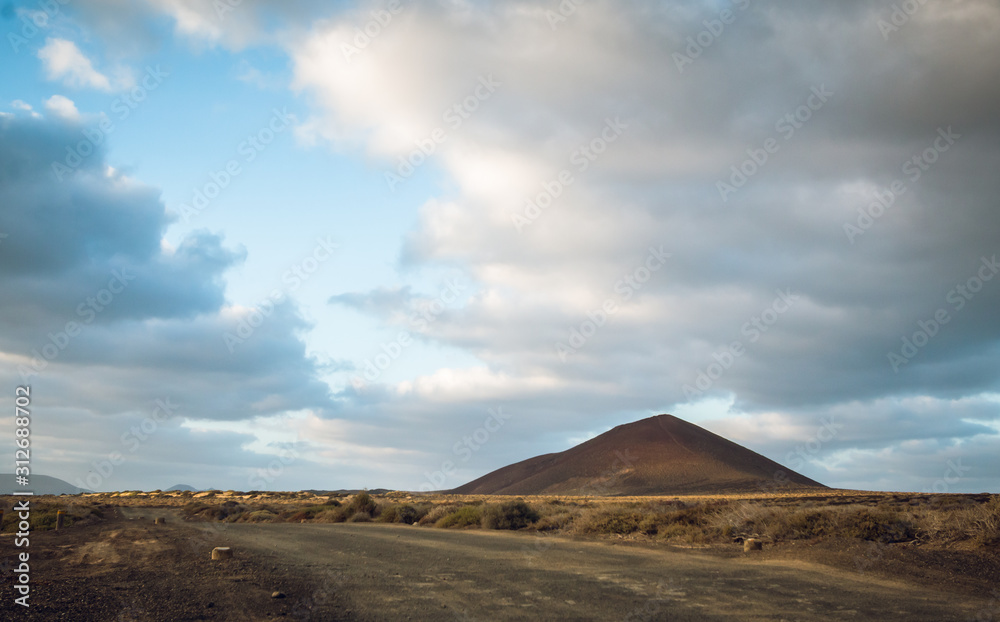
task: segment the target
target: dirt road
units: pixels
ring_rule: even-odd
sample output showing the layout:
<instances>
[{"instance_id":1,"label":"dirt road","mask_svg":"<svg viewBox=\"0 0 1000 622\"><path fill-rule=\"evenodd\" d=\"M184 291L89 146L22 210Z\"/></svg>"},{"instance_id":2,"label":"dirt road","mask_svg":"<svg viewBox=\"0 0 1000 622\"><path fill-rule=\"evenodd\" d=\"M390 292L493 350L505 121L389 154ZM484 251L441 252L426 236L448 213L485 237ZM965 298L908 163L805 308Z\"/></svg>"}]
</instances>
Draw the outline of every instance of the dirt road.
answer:
<instances>
[{"instance_id":1,"label":"dirt road","mask_svg":"<svg viewBox=\"0 0 1000 622\"><path fill-rule=\"evenodd\" d=\"M963 598L802 562L770 562L753 556L726 560L684 552L642 549L528 534L481 531L452 531L403 526L364 524L311 525L241 524L225 531L227 538L250 555L268 553L313 575L345 607L365 618L385 620L731 620L971 620L987 605Z\"/></svg>"},{"instance_id":2,"label":"dirt road","mask_svg":"<svg viewBox=\"0 0 1000 622\"><path fill-rule=\"evenodd\" d=\"M231 524L183 522L173 509L123 508L112 519L78 529L39 533L32 541L33 602L30 612L12 606L13 590L7 580L0 589L0 620L314 620L729 620L971 620L1000 613L986 595L977 599L797 561L781 561L758 553L726 559L684 551L644 548L521 533L443 530L399 525L363 524ZM235 558L221 563L207 560L213 545L234 548ZM153 525L155 515L167 517L166 525ZM10 543L5 538L0 547L6 557ZM274 590L282 591L284 598L271 598Z\"/></svg>"}]
</instances>

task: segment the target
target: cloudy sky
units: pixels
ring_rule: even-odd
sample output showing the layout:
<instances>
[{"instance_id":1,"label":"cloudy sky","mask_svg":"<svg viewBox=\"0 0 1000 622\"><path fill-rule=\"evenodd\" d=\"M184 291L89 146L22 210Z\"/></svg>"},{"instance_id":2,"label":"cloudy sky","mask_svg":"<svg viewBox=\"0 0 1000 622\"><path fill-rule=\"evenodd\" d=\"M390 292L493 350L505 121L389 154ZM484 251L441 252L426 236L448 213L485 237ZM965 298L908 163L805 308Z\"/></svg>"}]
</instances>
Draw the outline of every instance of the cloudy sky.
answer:
<instances>
[{"instance_id":1,"label":"cloudy sky","mask_svg":"<svg viewBox=\"0 0 1000 622\"><path fill-rule=\"evenodd\" d=\"M32 470L97 490L164 488L176 484L248 490L357 487L450 488L516 460L564 449L617 425L660 413L674 413L835 487L943 492L1000 492L1000 116L1000 6L988 0L915 3L865 2L456 0L286 3L268 0L104 0L69 2L2 1L0 16L0 378L12 403L16 386L31 385ZM0 445L13 452L14 420L3 419Z\"/></svg>"}]
</instances>

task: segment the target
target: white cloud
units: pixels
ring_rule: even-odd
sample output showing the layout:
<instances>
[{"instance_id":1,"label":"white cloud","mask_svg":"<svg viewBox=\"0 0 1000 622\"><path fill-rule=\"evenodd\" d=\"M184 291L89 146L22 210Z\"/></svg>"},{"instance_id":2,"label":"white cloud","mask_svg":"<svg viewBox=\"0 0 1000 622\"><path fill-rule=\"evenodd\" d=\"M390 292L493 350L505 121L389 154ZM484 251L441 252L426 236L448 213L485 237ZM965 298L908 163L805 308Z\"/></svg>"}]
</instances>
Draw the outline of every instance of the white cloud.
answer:
<instances>
[{"instance_id":1,"label":"white cloud","mask_svg":"<svg viewBox=\"0 0 1000 622\"><path fill-rule=\"evenodd\" d=\"M44 101L46 111L55 114L64 119L75 121L80 119L80 114L73 101L62 95L57 94Z\"/></svg>"},{"instance_id":2,"label":"white cloud","mask_svg":"<svg viewBox=\"0 0 1000 622\"><path fill-rule=\"evenodd\" d=\"M32 111L33 107L29 104L19 99L18 99L11 102L11 107L17 110Z\"/></svg>"},{"instance_id":3,"label":"white cloud","mask_svg":"<svg viewBox=\"0 0 1000 622\"><path fill-rule=\"evenodd\" d=\"M69 86L77 88L92 88L104 91L112 91L114 87L108 77L95 69L92 62L81 51L74 42L57 38L47 38L45 46L38 51L38 56L43 62L48 80L60 80Z\"/></svg>"}]
</instances>

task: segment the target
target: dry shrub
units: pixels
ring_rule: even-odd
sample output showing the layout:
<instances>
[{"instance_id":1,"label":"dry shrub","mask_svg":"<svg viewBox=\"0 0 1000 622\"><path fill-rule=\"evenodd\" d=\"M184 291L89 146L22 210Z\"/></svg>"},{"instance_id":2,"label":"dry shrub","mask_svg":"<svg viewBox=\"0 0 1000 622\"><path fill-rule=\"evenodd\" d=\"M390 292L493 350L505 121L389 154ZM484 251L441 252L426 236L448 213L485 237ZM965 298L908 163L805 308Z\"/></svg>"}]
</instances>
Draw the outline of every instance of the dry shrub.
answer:
<instances>
[{"instance_id":1,"label":"dry shrub","mask_svg":"<svg viewBox=\"0 0 1000 622\"><path fill-rule=\"evenodd\" d=\"M711 522L720 534L728 534L726 538L772 535L772 525L778 522L780 517L780 512L774 508L770 508L758 503L743 502L731 505L717 514Z\"/></svg>"},{"instance_id":2,"label":"dry shrub","mask_svg":"<svg viewBox=\"0 0 1000 622\"><path fill-rule=\"evenodd\" d=\"M239 522L274 522L278 520L279 515L266 509L262 509L241 514L239 517Z\"/></svg>"},{"instance_id":3,"label":"dry shrub","mask_svg":"<svg viewBox=\"0 0 1000 622\"><path fill-rule=\"evenodd\" d=\"M861 509L845 516L842 531L844 536L885 543L902 542L913 539L917 533L911 522L897 512L886 510Z\"/></svg>"},{"instance_id":4,"label":"dry shrub","mask_svg":"<svg viewBox=\"0 0 1000 622\"><path fill-rule=\"evenodd\" d=\"M836 531L836 519L830 510L821 511L806 509L798 511L790 511L780 514L776 514L769 525L768 534L774 539L808 539L830 535Z\"/></svg>"},{"instance_id":5,"label":"dry shrub","mask_svg":"<svg viewBox=\"0 0 1000 622\"><path fill-rule=\"evenodd\" d=\"M1000 544L1000 496L995 496L986 503L980 505L974 509L969 511L971 522L969 534L975 544L982 546L988 546Z\"/></svg>"},{"instance_id":6,"label":"dry shrub","mask_svg":"<svg viewBox=\"0 0 1000 622\"><path fill-rule=\"evenodd\" d=\"M366 522L371 522L372 518L370 514L366 512L362 511L358 511L351 515L345 521L351 523Z\"/></svg>"},{"instance_id":7,"label":"dry shrub","mask_svg":"<svg viewBox=\"0 0 1000 622\"><path fill-rule=\"evenodd\" d=\"M326 510L314 515L313 519L315 522L326 523L344 522L345 517L340 507L332 509Z\"/></svg>"},{"instance_id":8,"label":"dry shrub","mask_svg":"<svg viewBox=\"0 0 1000 622\"><path fill-rule=\"evenodd\" d=\"M534 524L534 528L539 531L563 530L568 528L575 518L574 514L568 510L560 510L555 513L544 515Z\"/></svg>"}]
</instances>

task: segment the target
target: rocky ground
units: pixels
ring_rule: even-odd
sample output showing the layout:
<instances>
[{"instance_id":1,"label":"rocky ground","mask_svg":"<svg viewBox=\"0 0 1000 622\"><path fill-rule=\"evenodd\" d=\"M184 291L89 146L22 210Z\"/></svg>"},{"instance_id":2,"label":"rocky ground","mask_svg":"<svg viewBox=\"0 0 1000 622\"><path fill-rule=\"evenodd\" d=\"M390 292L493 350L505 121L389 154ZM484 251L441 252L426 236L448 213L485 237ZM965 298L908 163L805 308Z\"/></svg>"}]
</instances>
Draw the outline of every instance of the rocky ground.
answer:
<instances>
[{"instance_id":1,"label":"rocky ground","mask_svg":"<svg viewBox=\"0 0 1000 622\"><path fill-rule=\"evenodd\" d=\"M625 538L584 539L523 532L434 529L403 525L355 524L227 524L184 521L176 508L108 507L102 520L84 521L63 530L33 533L31 541L31 607L27 610L14 604L15 592L9 578L0 583L0 620L142 621L229 620L632 620L1000 620L1000 592L991 593L1000 579L1000 564L995 555L922 550L914 546L834 541L789 543L744 555L741 547L695 546L686 549ZM16 551L11 535L0 536L0 559L9 560ZM211 561L214 546L231 546L236 554L230 561Z\"/></svg>"},{"instance_id":2,"label":"rocky ground","mask_svg":"<svg viewBox=\"0 0 1000 622\"><path fill-rule=\"evenodd\" d=\"M17 604L9 567L0 586L0 620L123 621L245 620L250 621L300 619L328 620L355 619L335 605L335 594L324 594L320 604L311 597L318 587L310 577L292 572L294 568L265 553L250 558L240 553L228 561L211 561L211 548L229 543L222 535L198 531L171 516L165 524L153 524L154 509L130 518L117 508L102 521L55 531L36 532L30 537L31 594L27 611ZM0 536L0 558L7 560L24 548L14 548L11 534ZM286 594L283 598L271 597L276 590ZM289 599L290 590L299 597Z\"/></svg>"}]
</instances>

